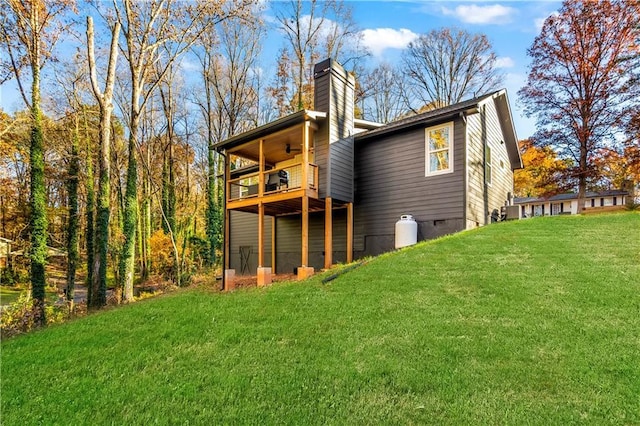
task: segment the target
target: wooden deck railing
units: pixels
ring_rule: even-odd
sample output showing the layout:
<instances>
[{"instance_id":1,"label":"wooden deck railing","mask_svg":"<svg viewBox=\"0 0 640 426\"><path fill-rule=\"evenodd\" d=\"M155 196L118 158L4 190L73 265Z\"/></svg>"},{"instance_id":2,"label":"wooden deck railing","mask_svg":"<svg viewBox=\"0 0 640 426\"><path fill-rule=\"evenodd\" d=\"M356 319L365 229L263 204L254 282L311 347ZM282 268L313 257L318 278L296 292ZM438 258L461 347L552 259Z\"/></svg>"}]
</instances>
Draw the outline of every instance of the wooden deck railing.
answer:
<instances>
[{"instance_id":1,"label":"wooden deck railing","mask_svg":"<svg viewBox=\"0 0 640 426\"><path fill-rule=\"evenodd\" d=\"M263 177L264 187L260 189L260 172L250 173L228 181L228 193L227 197L228 201L233 201L246 199L256 197L267 196L272 194L288 192L293 190L302 189L318 190L318 166L309 162L307 172L307 183L303 186L303 163L298 163L292 165L270 169L262 173Z\"/></svg>"}]
</instances>

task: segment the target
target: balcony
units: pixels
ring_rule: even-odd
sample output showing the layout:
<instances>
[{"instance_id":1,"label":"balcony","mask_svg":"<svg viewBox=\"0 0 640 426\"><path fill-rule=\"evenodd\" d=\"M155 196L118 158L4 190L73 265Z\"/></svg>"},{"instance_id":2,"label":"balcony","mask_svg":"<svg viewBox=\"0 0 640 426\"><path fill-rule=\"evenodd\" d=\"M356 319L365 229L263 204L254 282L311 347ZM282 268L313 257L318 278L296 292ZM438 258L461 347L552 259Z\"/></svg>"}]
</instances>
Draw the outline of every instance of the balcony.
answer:
<instances>
[{"instance_id":1,"label":"balcony","mask_svg":"<svg viewBox=\"0 0 640 426\"><path fill-rule=\"evenodd\" d=\"M311 192L310 196L317 198L318 180L318 167L314 164L308 164L306 173L307 185L303 185L303 164L300 163L288 166L270 169L262 173L256 172L244 174L237 178L229 180L229 187L227 201L231 202L261 197L268 197L274 195L290 193L300 190L307 189ZM259 183L264 181L263 188Z\"/></svg>"}]
</instances>

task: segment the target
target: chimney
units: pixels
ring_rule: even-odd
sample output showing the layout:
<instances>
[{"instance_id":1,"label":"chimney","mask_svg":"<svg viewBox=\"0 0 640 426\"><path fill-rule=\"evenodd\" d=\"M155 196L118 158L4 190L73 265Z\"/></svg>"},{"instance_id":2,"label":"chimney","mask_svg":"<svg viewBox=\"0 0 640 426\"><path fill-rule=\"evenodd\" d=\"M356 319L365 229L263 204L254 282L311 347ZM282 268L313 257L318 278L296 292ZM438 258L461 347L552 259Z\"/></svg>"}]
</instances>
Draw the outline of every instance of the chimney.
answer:
<instances>
[{"instance_id":1,"label":"chimney","mask_svg":"<svg viewBox=\"0 0 640 426\"><path fill-rule=\"evenodd\" d=\"M315 65L314 70L314 110L326 113L326 119L321 122L315 134L315 161L319 168L319 198L330 198L346 202L353 202L353 176L354 154L353 136L354 130L354 107L355 79L352 74L347 73L339 63L331 59L327 59Z\"/></svg>"},{"instance_id":2,"label":"chimney","mask_svg":"<svg viewBox=\"0 0 640 426\"><path fill-rule=\"evenodd\" d=\"M327 59L315 65L314 70L314 110L327 113L327 118L330 124L329 137L329 143L332 143L339 139L351 136L353 132L354 108L355 78L350 74L336 61L332 59Z\"/></svg>"}]
</instances>

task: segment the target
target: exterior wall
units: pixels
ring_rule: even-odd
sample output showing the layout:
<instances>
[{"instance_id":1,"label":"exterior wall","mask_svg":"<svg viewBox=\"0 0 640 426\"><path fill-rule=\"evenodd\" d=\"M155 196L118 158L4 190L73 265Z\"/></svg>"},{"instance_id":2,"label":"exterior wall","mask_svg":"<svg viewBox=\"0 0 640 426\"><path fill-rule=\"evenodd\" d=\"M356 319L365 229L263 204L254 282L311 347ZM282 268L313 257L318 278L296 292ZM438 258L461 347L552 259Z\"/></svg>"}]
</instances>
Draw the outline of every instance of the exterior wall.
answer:
<instances>
[{"instance_id":1,"label":"exterior wall","mask_svg":"<svg viewBox=\"0 0 640 426\"><path fill-rule=\"evenodd\" d=\"M331 197L346 202L351 202L353 198L353 180L354 152L353 143L354 115L353 109L355 80L337 62L327 60L315 66L315 88L314 109L327 113L327 118L317 131L315 141L316 163L319 167L319 198Z\"/></svg>"},{"instance_id":2,"label":"exterior wall","mask_svg":"<svg viewBox=\"0 0 640 426\"><path fill-rule=\"evenodd\" d=\"M301 218L299 214L294 216L285 216L277 218L276 227L276 273L292 273L295 268L301 266ZM324 268L324 212L310 213L309 220L309 265L318 271ZM346 210L333 210L333 263L346 262Z\"/></svg>"},{"instance_id":3,"label":"exterior wall","mask_svg":"<svg viewBox=\"0 0 640 426\"><path fill-rule=\"evenodd\" d=\"M487 207L485 207L484 188L483 139L485 132L482 123L483 121L480 113L467 116L467 146L466 153L467 175L466 221L466 229L471 229L488 223L488 218Z\"/></svg>"},{"instance_id":4,"label":"exterior wall","mask_svg":"<svg viewBox=\"0 0 640 426\"><path fill-rule=\"evenodd\" d=\"M230 211L230 242L229 265L231 269L235 269L237 275L255 275L257 270L258 262L258 215L250 213L235 211ZM265 216L264 224L265 226L265 249L264 253L265 267L270 267L272 259L271 244L271 239L272 217ZM248 257L248 270L243 270L243 263L241 259L241 247L250 248L250 253Z\"/></svg>"},{"instance_id":5,"label":"exterior wall","mask_svg":"<svg viewBox=\"0 0 640 426\"><path fill-rule=\"evenodd\" d=\"M351 137L334 142L330 144L330 172L331 176L330 183L329 194L333 199L345 202L349 202L353 201L354 157L354 146L353 137Z\"/></svg>"},{"instance_id":6,"label":"exterior wall","mask_svg":"<svg viewBox=\"0 0 640 426\"><path fill-rule=\"evenodd\" d=\"M444 123L433 123L356 144L355 170L356 174L354 221L354 250L356 257L377 254L394 249L395 222L404 214L412 214L418 223L418 240L424 240L459 231L465 228L464 216L465 144L465 128L462 120L456 119L454 123L454 140L453 173L425 177L425 128Z\"/></svg>"},{"instance_id":7,"label":"exterior wall","mask_svg":"<svg viewBox=\"0 0 640 426\"><path fill-rule=\"evenodd\" d=\"M235 269L237 275L256 275L258 253L257 222L258 218L256 214L231 211L231 244L229 257L230 268ZM292 273L295 268L301 266L301 215L276 217L276 264L274 273ZM324 212L310 213L309 222L309 265L318 270L324 269ZM333 263L346 262L346 209L333 210ZM265 216L265 266L273 268L271 247L272 217ZM251 247L248 264L249 270L243 272L240 251L240 247Z\"/></svg>"},{"instance_id":8,"label":"exterior wall","mask_svg":"<svg viewBox=\"0 0 640 426\"><path fill-rule=\"evenodd\" d=\"M490 222L490 217L493 210L500 210L508 201L509 195L513 193L513 176L508 155L494 102L488 102L482 106L480 113L467 116L467 189L466 212L467 228L473 228ZM491 164L491 179L485 184L486 175L485 160L485 143L490 148Z\"/></svg>"}]
</instances>

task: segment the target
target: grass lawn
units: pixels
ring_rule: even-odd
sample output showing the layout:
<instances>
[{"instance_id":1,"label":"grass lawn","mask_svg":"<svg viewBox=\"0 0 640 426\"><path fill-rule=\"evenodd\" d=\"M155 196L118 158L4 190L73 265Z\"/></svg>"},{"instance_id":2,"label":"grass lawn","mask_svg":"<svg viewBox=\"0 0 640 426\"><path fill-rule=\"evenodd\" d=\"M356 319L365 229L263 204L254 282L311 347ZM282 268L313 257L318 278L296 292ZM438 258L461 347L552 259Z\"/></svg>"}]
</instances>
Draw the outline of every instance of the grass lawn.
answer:
<instances>
[{"instance_id":1,"label":"grass lawn","mask_svg":"<svg viewBox=\"0 0 640 426\"><path fill-rule=\"evenodd\" d=\"M2 285L0 288L0 305L8 305L14 302L19 298L20 294L26 290L17 287L7 286Z\"/></svg>"},{"instance_id":2,"label":"grass lawn","mask_svg":"<svg viewBox=\"0 0 640 426\"><path fill-rule=\"evenodd\" d=\"M115 309L3 342L1 370L2 424L294 424L640 424L640 213L540 218L498 224L425 243L379 257L323 286L319 276L305 283L289 283L222 294L193 289Z\"/></svg>"}]
</instances>

